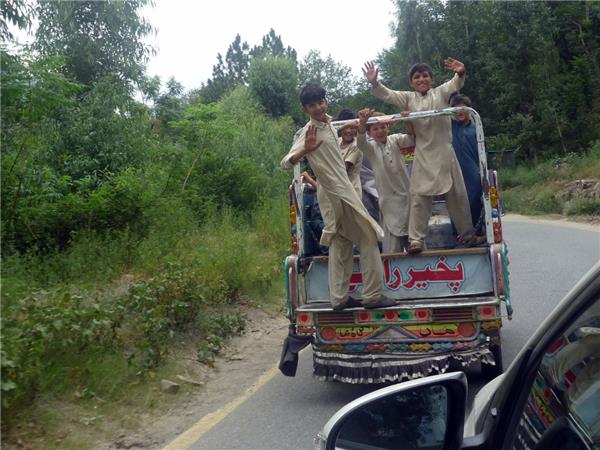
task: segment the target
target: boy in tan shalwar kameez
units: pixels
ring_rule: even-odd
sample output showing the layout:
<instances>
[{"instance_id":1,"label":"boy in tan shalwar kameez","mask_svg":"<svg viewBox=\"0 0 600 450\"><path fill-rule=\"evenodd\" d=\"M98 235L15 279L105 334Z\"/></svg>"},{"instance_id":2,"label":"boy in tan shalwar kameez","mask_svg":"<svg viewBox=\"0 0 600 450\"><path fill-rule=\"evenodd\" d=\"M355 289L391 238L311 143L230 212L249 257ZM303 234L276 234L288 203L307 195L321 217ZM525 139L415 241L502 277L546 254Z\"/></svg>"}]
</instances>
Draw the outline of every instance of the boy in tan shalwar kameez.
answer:
<instances>
[{"instance_id":1,"label":"boy in tan shalwar kameez","mask_svg":"<svg viewBox=\"0 0 600 450\"><path fill-rule=\"evenodd\" d=\"M452 135L450 117L443 116L416 120L413 123L416 137L415 157L410 180L411 202L409 222L409 253L417 253L423 250L428 223L432 210L433 196L444 194L449 214L457 229L461 240L466 243L472 243L475 236L470 217L470 210L462 173L451 144ZM372 86L372 92L374 96L388 103L397 105L403 110L410 112L442 109L447 107L449 98L452 93L461 89L464 84L465 70L464 64L449 57L444 62L446 68L455 72L454 78L433 89L433 76L431 68L425 64L416 64L411 68L409 76L411 85L416 91L392 91L377 81L378 71L372 62L366 64L363 73Z\"/></svg>"},{"instance_id":2,"label":"boy in tan shalwar kameez","mask_svg":"<svg viewBox=\"0 0 600 450\"><path fill-rule=\"evenodd\" d=\"M359 111L360 120L358 130L357 143L358 147L370 161L375 177L375 181L379 197L378 202L384 231L383 252L388 253L404 252L408 247L408 231L410 200L409 188L410 182L404 159L399 149L414 145L414 136L412 136L412 125L409 134L400 133L388 135L389 123L376 123L368 125L366 120L375 114L382 115L368 108ZM367 140L366 131L373 140Z\"/></svg>"},{"instance_id":3,"label":"boy in tan shalwar kameez","mask_svg":"<svg viewBox=\"0 0 600 450\"><path fill-rule=\"evenodd\" d=\"M289 169L305 156L318 179L320 196L327 195L328 202L319 206L330 210L323 213L324 219L333 221L330 227L326 222L320 244L329 246L329 258L328 269L330 298L334 310L339 310L345 307L355 306L348 295L349 283L353 267L353 243L357 244L360 250L363 280L362 305L368 308L391 306L396 302L382 295L383 279L383 268L377 241L383 239L383 230L371 217L363 205L360 198L349 179L339 146L337 133L331 124L331 118L326 114L328 103L325 97L325 90L318 85L310 84L301 89L300 100L304 110L311 118L298 136L290 150L281 162L282 168Z\"/></svg>"}]
</instances>

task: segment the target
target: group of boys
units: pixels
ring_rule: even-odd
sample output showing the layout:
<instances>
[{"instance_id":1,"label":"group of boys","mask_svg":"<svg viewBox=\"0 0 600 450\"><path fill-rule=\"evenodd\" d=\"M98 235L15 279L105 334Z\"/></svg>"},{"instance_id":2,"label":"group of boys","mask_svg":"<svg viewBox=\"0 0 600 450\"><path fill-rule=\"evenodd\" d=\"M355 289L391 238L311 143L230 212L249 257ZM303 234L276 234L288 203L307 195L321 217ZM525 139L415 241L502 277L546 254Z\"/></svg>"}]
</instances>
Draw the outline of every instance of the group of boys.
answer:
<instances>
[{"instance_id":1,"label":"group of boys","mask_svg":"<svg viewBox=\"0 0 600 450\"><path fill-rule=\"evenodd\" d=\"M388 124L383 122L368 123L369 117L379 114L368 108L359 111L358 130L348 127L341 130L341 140L331 122L331 118L327 113L328 104L325 90L317 84L308 84L301 90L300 99L304 112L310 116L309 122L297 134L291 149L282 161L282 167L289 169L305 156L318 181L317 196L325 224L320 243L329 247L328 277L331 303L334 310L363 305L366 309L393 306L397 302L382 293L383 269L378 241L383 241L383 252L422 252L434 196L444 194L449 214L458 232L460 241L468 245L477 242L468 196L460 166L452 146L452 126L448 117L432 117L418 120L407 127L407 134L389 134ZM465 67L460 61L448 57L444 62L445 68L455 73L452 79L435 88L432 69L427 64L416 64L409 70L409 80L414 91L392 91L378 81L378 70L371 61L366 63L362 71L372 87L373 95L386 102L399 106L404 114L415 111L437 110L447 107L452 94L461 89L464 83ZM360 171L364 154L373 172L380 212L381 226L365 207L361 195ZM353 244L359 247L361 258L361 269L363 278L362 303L348 295L348 287L353 268ZM400 149L415 144L415 156L410 178ZM317 183L309 177L305 177L316 187Z\"/></svg>"}]
</instances>

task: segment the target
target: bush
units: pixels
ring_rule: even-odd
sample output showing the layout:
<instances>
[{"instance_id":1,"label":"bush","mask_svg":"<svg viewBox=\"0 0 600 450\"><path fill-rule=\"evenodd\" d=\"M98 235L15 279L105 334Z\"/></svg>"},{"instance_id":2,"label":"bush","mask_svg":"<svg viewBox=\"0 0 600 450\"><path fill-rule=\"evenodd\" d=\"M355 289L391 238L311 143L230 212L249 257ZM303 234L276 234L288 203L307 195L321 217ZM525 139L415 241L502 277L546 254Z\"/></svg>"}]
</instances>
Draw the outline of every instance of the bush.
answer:
<instances>
[{"instance_id":1,"label":"bush","mask_svg":"<svg viewBox=\"0 0 600 450\"><path fill-rule=\"evenodd\" d=\"M86 301L82 296L62 290L52 292L39 291L18 300L3 311L2 324L2 375L3 407L7 407L33 398L38 391L43 390L51 383L50 368L67 356L76 354L85 359L89 359L112 348L118 342L116 331L123 319L123 310L119 305L97 299Z\"/></svg>"},{"instance_id":2,"label":"bush","mask_svg":"<svg viewBox=\"0 0 600 450\"><path fill-rule=\"evenodd\" d=\"M570 202L568 202L565 208L565 214L570 215L600 215L600 198L583 198L581 199L576 199Z\"/></svg>"},{"instance_id":3,"label":"bush","mask_svg":"<svg viewBox=\"0 0 600 450\"><path fill-rule=\"evenodd\" d=\"M169 264L162 273L146 281L138 283L131 287L127 296L127 311L131 314L130 332L135 345L141 352L140 360L144 366L151 367L159 363L163 355L167 353L169 344L175 332L185 330L189 325L194 323L205 302L202 292L202 281L198 274L191 270L175 264Z\"/></svg>"},{"instance_id":4,"label":"bush","mask_svg":"<svg viewBox=\"0 0 600 450\"><path fill-rule=\"evenodd\" d=\"M550 187L545 186L537 190L532 192L533 196L531 200L531 207L535 213L562 213L562 203L556 195L556 191Z\"/></svg>"},{"instance_id":5,"label":"bush","mask_svg":"<svg viewBox=\"0 0 600 450\"><path fill-rule=\"evenodd\" d=\"M46 253L54 249L64 250L77 232L84 231L104 232L127 228L134 230L139 234L144 232L148 225L142 221L142 211L154 200L147 195L147 185L142 183L138 171L129 169L96 188L82 180L74 181L67 177L55 177L50 175L41 185L43 189L30 192L27 198L22 197L13 203L14 209L8 211L3 218L3 248L8 251L10 246L20 252L32 250Z\"/></svg>"}]
</instances>

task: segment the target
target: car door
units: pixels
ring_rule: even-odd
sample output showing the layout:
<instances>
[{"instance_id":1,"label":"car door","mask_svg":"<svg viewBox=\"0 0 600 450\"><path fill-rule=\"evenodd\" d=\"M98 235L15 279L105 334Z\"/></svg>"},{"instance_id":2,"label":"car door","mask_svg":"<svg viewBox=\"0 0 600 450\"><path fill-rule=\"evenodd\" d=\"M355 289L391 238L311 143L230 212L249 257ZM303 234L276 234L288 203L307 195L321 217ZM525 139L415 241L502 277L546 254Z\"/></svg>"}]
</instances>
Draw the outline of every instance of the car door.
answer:
<instances>
[{"instance_id":1,"label":"car door","mask_svg":"<svg viewBox=\"0 0 600 450\"><path fill-rule=\"evenodd\" d=\"M600 263L574 288L545 321L518 356L507 373L486 415L480 436L487 442L487 448L559 450L600 448ZM476 444L471 447L466 439L463 448L480 448Z\"/></svg>"},{"instance_id":2,"label":"car door","mask_svg":"<svg viewBox=\"0 0 600 450\"><path fill-rule=\"evenodd\" d=\"M600 444L600 305L597 301L587 310L555 340L545 352L534 376L513 440L513 448L518 450L534 448L547 449L584 449Z\"/></svg>"}]
</instances>

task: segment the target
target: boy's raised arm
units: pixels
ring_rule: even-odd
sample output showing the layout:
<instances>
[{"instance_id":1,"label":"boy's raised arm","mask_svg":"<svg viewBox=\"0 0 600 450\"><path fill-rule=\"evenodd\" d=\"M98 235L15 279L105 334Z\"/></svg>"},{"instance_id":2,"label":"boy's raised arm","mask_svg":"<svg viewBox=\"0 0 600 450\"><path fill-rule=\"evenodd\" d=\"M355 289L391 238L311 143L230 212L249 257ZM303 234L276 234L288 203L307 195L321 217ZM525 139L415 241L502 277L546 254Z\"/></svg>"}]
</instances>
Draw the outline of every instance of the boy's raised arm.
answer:
<instances>
[{"instance_id":1,"label":"boy's raised arm","mask_svg":"<svg viewBox=\"0 0 600 450\"><path fill-rule=\"evenodd\" d=\"M309 125L305 133L303 140L301 135L300 135L286 156L282 159L281 164L282 168L286 169L290 169L302 159L306 155L315 151L322 144L323 140L317 141L317 128L313 125Z\"/></svg>"},{"instance_id":2,"label":"boy's raised arm","mask_svg":"<svg viewBox=\"0 0 600 450\"><path fill-rule=\"evenodd\" d=\"M451 94L460 90L464 86L466 71L465 65L458 60L449 57L444 60L444 67L448 70L454 72L456 75L450 80L444 83L439 87L442 91L447 102L449 99Z\"/></svg>"},{"instance_id":3,"label":"boy's raised arm","mask_svg":"<svg viewBox=\"0 0 600 450\"><path fill-rule=\"evenodd\" d=\"M358 112L359 117L359 121L357 137L357 146L368 158L372 158L374 153L374 149L372 145L367 141L366 136L366 125L367 121L374 111L373 109L365 108Z\"/></svg>"},{"instance_id":4,"label":"boy's raised arm","mask_svg":"<svg viewBox=\"0 0 600 450\"><path fill-rule=\"evenodd\" d=\"M373 62L369 61L364 64L363 73L373 88L371 91L373 95L387 103L393 104L398 106L402 109L408 109L409 92L401 91L392 91L377 80L378 74L378 68L376 68Z\"/></svg>"},{"instance_id":5,"label":"boy's raised arm","mask_svg":"<svg viewBox=\"0 0 600 450\"><path fill-rule=\"evenodd\" d=\"M461 77L464 77L466 73L466 69L464 64L458 60L449 57L444 60L444 66L446 69L456 73L457 74Z\"/></svg>"},{"instance_id":6,"label":"boy's raised arm","mask_svg":"<svg viewBox=\"0 0 600 450\"><path fill-rule=\"evenodd\" d=\"M377 81L378 75L378 67L377 69L372 61L368 61L368 63L367 61L362 69L363 73L373 88L377 87L379 84L378 79Z\"/></svg>"}]
</instances>

